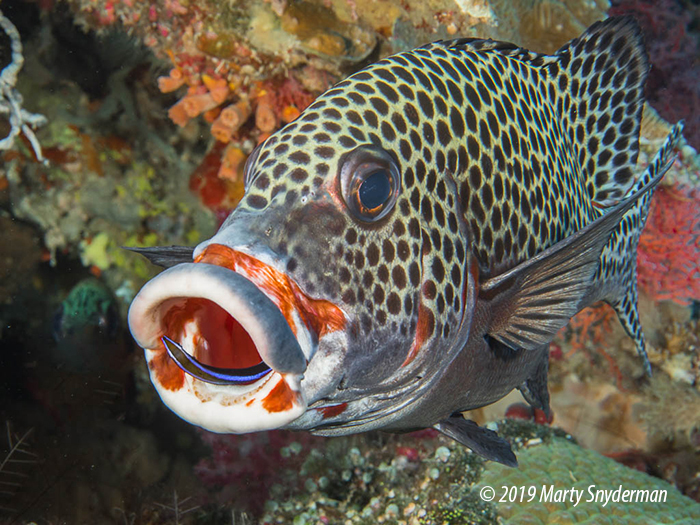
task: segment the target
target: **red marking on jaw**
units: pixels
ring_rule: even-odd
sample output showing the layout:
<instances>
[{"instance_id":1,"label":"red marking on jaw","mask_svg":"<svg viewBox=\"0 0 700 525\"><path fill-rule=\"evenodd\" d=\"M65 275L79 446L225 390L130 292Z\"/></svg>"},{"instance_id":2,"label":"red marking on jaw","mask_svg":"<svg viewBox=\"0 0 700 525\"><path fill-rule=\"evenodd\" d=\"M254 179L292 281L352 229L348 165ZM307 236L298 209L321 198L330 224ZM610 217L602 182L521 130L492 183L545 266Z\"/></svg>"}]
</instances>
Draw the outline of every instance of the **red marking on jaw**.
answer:
<instances>
[{"instance_id":1,"label":"red marking on jaw","mask_svg":"<svg viewBox=\"0 0 700 525\"><path fill-rule=\"evenodd\" d=\"M297 396L289 387L284 379L281 379L268 395L262 401L263 408L269 412L273 413L285 411L292 409Z\"/></svg>"},{"instance_id":2,"label":"red marking on jaw","mask_svg":"<svg viewBox=\"0 0 700 525\"><path fill-rule=\"evenodd\" d=\"M401 366L405 366L411 363L415 358L425 343L433 334L435 330L435 317L432 311L421 301L419 308L416 330L413 344L404 362ZM476 293L478 290L479 268L475 258L471 258L469 269L465 274L461 297L462 303L462 317L460 323L460 329L467 316L467 297L469 293ZM435 283L431 281L425 281L421 288L421 296L433 301L437 294ZM474 290L474 292L469 291L471 286Z\"/></svg>"},{"instance_id":3,"label":"red marking on jaw","mask_svg":"<svg viewBox=\"0 0 700 525\"><path fill-rule=\"evenodd\" d=\"M433 312L421 302L419 306L418 318L414 340L414 342L404 362L401 366L405 366L412 362L425 343L432 335L435 329L435 320Z\"/></svg>"},{"instance_id":4,"label":"red marking on jaw","mask_svg":"<svg viewBox=\"0 0 700 525\"><path fill-rule=\"evenodd\" d=\"M323 407L317 409L322 413L323 419L327 419L339 415L344 412L347 408L348 404L346 403L341 403L341 404Z\"/></svg>"},{"instance_id":5,"label":"red marking on jaw","mask_svg":"<svg viewBox=\"0 0 700 525\"><path fill-rule=\"evenodd\" d=\"M305 325L316 333L319 338L329 333L345 328L346 320L342 310L329 301L310 298L285 274L253 257L225 246L217 244L210 244L193 262L212 264L224 267L234 271L240 271L268 296L281 311L296 336L296 329L292 313L296 310Z\"/></svg>"}]
</instances>

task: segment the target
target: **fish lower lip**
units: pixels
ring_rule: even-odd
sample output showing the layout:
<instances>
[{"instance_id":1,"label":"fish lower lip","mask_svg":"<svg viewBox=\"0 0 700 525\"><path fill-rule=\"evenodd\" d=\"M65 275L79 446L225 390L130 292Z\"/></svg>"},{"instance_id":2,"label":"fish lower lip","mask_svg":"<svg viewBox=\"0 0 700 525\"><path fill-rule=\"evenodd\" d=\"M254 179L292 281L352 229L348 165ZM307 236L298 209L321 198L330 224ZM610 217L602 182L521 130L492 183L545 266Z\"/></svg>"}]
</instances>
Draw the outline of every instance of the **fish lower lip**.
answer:
<instances>
[{"instance_id":1,"label":"fish lower lip","mask_svg":"<svg viewBox=\"0 0 700 525\"><path fill-rule=\"evenodd\" d=\"M171 359L186 373L201 381L212 384L219 385L236 385L249 384L258 380L273 371L266 363L262 362L254 366L242 368L223 368L206 365L187 353L182 347L167 336L163 336L162 341Z\"/></svg>"}]
</instances>

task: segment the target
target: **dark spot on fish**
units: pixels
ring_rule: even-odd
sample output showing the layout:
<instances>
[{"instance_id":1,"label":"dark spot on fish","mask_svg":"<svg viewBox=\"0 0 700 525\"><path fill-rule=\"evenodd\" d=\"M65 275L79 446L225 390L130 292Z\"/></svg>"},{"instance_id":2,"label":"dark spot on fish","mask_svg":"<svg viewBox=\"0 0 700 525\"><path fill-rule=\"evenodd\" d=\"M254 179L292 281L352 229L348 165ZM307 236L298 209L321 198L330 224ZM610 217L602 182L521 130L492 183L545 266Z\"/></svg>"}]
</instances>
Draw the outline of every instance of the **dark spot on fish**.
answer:
<instances>
[{"instance_id":1,"label":"dark spot on fish","mask_svg":"<svg viewBox=\"0 0 700 525\"><path fill-rule=\"evenodd\" d=\"M395 83L396 82L396 78L392 72L387 69L381 68L376 68L374 72L375 74L384 80L385 80L391 83Z\"/></svg>"},{"instance_id":2,"label":"dark spot on fish","mask_svg":"<svg viewBox=\"0 0 700 525\"><path fill-rule=\"evenodd\" d=\"M432 228L430 233L431 243L433 247L437 250L441 250L442 245L442 241L440 233L436 228Z\"/></svg>"},{"instance_id":3,"label":"dark spot on fish","mask_svg":"<svg viewBox=\"0 0 700 525\"><path fill-rule=\"evenodd\" d=\"M423 296L429 300L433 300L436 296L437 291L435 283L431 280L427 280L423 285L422 290Z\"/></svg>"},{"instance_id":4,"label":"dark spot on fish","mask_svg":"<svg viewBox=\"0 0 700 525\"><path fill-rule=\"evenodd\" d=\"M425 139L428 144L433 145L435 142L435 134L433 129L429 122L424 122L422 129L424 139Z\"/></svg>"},{"instance_id":5,"label":"dark spot on fish","mask_svg":"<svg viewBox=\"0 0 700 525\"><path fill-rule=\"evenodd\" d=\"M254 194L249 196L247 199L247 204L255 209L262 209L266 207L268 203L267 199L260 195L256 195Z\"/></svg>"},{"instance_id":6,"label":"dark spot on fish","mask_svg":"<svg viewBox=\"0 0 700 525\"><path fill-rule=\"evenodd\" d=\"M374 303L378 305L383 303L385 298L385 293L383 288L379 285L375 285L372 295ZM384 281L385 280L380 278L380 280Z\"/></svg>"},{"instance_id":7,"label":"dark spot on fish","mask_svg":"<svg viewBox=\"0 0 700 525\"><path fill-rule=\"evenodd\" d=\"M409 222L408 226L408 230L412 238L417 239L421 238L420 237L420 228L418 220L414 217Z\"/></svg>"},{"instance_id":8,"label":"dark spot on fish","mask_svg":"<svg viewBox=\"0 0 700 525\"><path fill-rule=\"evenodd\" d=\"M413 151L409 143L405 139L401 139L399 143L399 150L401 155L404 160L408 161L412 157Z\"/></svg>"},{"instance_id":9,"label":"dark spot on fish","mask_svg":"<svg viewBox=\"0 0 700 525\"><path fill-rule=\"evenodd\" d=\"M437 201L433 203L433 213L435 220L441 228L445 226L445 215L442 207Z\"/></svg>"},{"instance_id":10,"label":"dark spot on fish","mask_svg":"<svg viewBox=\"0 0 700 525\"><path fill-rule=\"evenodd\" d=\"M406 123L403 117L397 112L394 112L391 117L392 123L398 132L402 134L406 133L407 129Z\"/></svg>"},{"instance_id":11,"label":"dark spot on fish","mask_svg":"<svg viewBox=\"0 0 700 525\"><path fill-rule=\"evenodd\" d=\"M366 270L363 275L362 282L362 286L367 289L371 287L374 282L374 276L371 270Z\"/></svg>"},{"instance_id":12,"label":"dark spot on fish","mask_svg":"<svg viewBox=\"0 0 700 525\"><path fill-rule=\"evenodd\" d=\"M395 248L393 243L389 239L385 239L382 245L383 260L389 263L393 262L395 255Z\"/></svg>"},{"instance_id":13,"label":"dark spot on fish","mask_svg":"<svg viewBox=\"0 0 700 525\"><path fill-rule=\"evenodd\" d=\"M290 174L290 178L296 183L300 183L304 181L308 178L308 174L306 170L302 168L297 168L293 170L292 170Z\"/></svg>"},{"instance_id":14,"label":"dark spot on fish","mask_svg":"<svg viewBox=\"0 0 700 525\"><path fill-rule=\"evenodd\" d=\"M416 81L412 74L405 68L393 66L391 70L394 74L408 84L415 85Z\"/></svg>"},{"instance_id":15,"label":"dark spot on fish","mask_svg":"<svg viewBox=\"0 0 700 525\"><path fill-rule=\"evenodd\" d=\"M475 111L471 107L467 107L465 115L466 122L468 127L472 132L476 132L478 129L478 122Z\"/></svg>"},{"instance_id":16,"label":"dark spot on fish","mask_svg":"<svg viewBox=\"0 0 700 525\"><path fill-rule=\"evenodd\" d=\"M465 84L464 88L465 94L472 109L477 112L480 112L482 100L474 89L471 84Z\"/></svg>"},{"instance_id":17,"label":"dark spot on fish","mask_svg":"<svg viewBox=\"0 0 700 525\"><path fill-rule=\"evenodd\" d=\"M314 151L315 155L324 159L328 159L333 157L335 151L332 147L324 146L319 146L321 147L317 147Z\"/></svg>"},{"instance_id":18,"label":"dark spot on fish","mask_svg":"<svg viewBox=\"0 0 700 525\"><path fill-rule=\"evenodd\" d=\"M432 119L434 115L434 110L433 105L430 99L426 93L422 91L419 91L417 96L420 108L423 113L428 119Z\"/></svg>"},{"instance_id":19,"label":"dark spot on fish","mask_svg":"<svg viewBox=\"0 0 700 525\"><path fill-rule=\"evenodd\" d=\"M349 106L349 103L347 99L343 97L333 97L330 102L339 107L340 107L344 108Z\"/></svg>"},{"instance_id":20,"label":"dark spot on fish","mask_svg":"<svg viewBox=\"0 0 700 525\"><path fill-rule=\"evenodd\" d=\"M363 121L361 117L357 111L354 110L350 110L345 113L347 119L352 123L359 126L363 124Z\"/></svg>"},{"instance_id":21,"label":"dark spot on fish","mask_svg":"<svg viewBox=\"0 0 700 525\"><path fill-rule=\"evenodd\" d=\"M343 135L337 139L339 144L345 149L353 149L357 144L355 140L347 136Z\"/></svg>"},{"instance_id":22,"label":"dark spot on fish","mask_svg":"<svg viewBox=\"0 0 700 525\"><path fill-rule=\"evenodd\" d=\"M348 129L351 135L357 140L363 142L367 139L363 131L360 130L360 129L353 126L350 126Z\"/></svg>"},{"instance_id":23,"label":"dark spot on fish","mask_svg":"<svg viewBox=\"0 0 700 525\"><path fill-rule=\"evenodd\" d=\"M482 119L479 124L480 139L482 144L484 148L489 149L491 146L491 136L488 127L487 123ZM526 127L523 124L522 128Z\"/></svg>"},{"instance_id":24,"label":"dark spot on fish","mask_svg":"<svg viewBox=\"0 0 700 525\"><path fill-rule=\"evenodd\" d=\"M382 99L377 97L371 97L370 100L371 105L382 115L387 115L389 108L388 104Z\"/></svg>"},{"instance_id":25,"label":"dark spot on fish","mask_svg":"<svg viewBox=\"0 0 700 525\"><path fill-rule=\"evenodd\" d=\"M616 182L622 185L626 185L632 177L632 170L628 166L617 171L614 176Z\"/></svg>"},{"instance_id":26,"label":"dark spot on fish","mask_svg":"<svg viewBox=\"0 0 700 525\"><path fill-rule=\"evenodd\" d=\"M315 112L311 111L309 112L305 112L303 116L302 115L301 120L307 122L311 122L319 119L319 114ZM282 140L288 140L283 137L282 136Z\"/></svg>"},{"instance_id":27,"label":"dark spot on fish","mask_svg":"<svg viewBox=\"0 0 700 525\"><path fill-rule=\"evenodd\" d=\"M350 100L357 105L362 105L366 104L366 101L364 97L360 94L356 92L350 92L346 94Z\"/></svg>"},{"instance_id":28,"label":"dark spot on fish","mask_svg":"<svg viewBox=\"0 0 700 525\"><path fill-rule=\"evenodd\" d=\"M332 133L338 133L341 129L340 125L334 122L327 121L323 121L323 128L328 131Z\"/></svg>"},{"instance_id":29,"label":"dark spot on fish","mask_svg":"<svg viewBox=\"0 0 700 525\"><path fill-rule=\"evenodd\" d=\"M445 160L445 156L442 150L438 150L436 154L435 161L436 166L438 171L442 173L444 171L446 164Z\"/></svg>"},{"instance_id":30,"label":"dark spot on fish","mask_svg":"<svg viewBox=\"0 0 700 525\"><path fill-rule=\"evenodd\" d=\"M405 262L408 258L410 254L408 243L403 239L398 242L397 247L397 254L400 260Z\"/></svg>"},{"instance_id":31,"label":"dark spot on fish","mask_svg":"<svg viewBox=\"0 0 700 525\"><path fill-rule=\"evenodd\" d=\"M395 132L392 126L385 121L383 121L381 125L381 131L383 138L387 141L391 142L395 140L396 136Z\"/></svg>"},{"instance_id":32,"label":"dark spot on fish","mask_svg":"<svg viewBox=\"0 0 700 525\"><path fill-rule=\"evenodd\" d=\"M449 129L446 123L442 120L438 120L437 125L437 134L439 142L443 146L447 146L450 142L452 137Z\"/></svg>"},{"instance_id":33,"label":"dark spot on fish","mask_svg":"<svg viewBox=\"0 0 700 525\"><path fill-rule=\"evenodd\" d=\"M265 190L269 186L270 180L268 176L263 174L255 178L253 185L257 188L261 190ZM281 164L275 167L273 171L273 176L278 179L281 174L276 172L280 171L283 173L286 169L286 165ZM277 169L281 166L281 170Z\"/></svg>"},{"instance_id":34,"label":"dark spot on fish","mask_svg":"<svg viewBox=\"0 0 700 525\"><path fill-rule=\"evenodd\" d=\"M376 82L377 87L384 97L392 103L396 103L399 99L399 98L395 90L390 86L384 82L380 81Z\"/></svg>"},{"instance_id":35,"label":"dark spot on fish","mask_svg":"<svg viewBox=\"0 0 700 525\"><path fill-rule=\"evenodd\" d=\"M377 117L375 113L369 110L365 110L363 114L366 123L372 128L377 128L378 126L378 121Z\"/></svg>"},{"instance_id":36,"label":"dark spot on fish","mask_svg":"<svg viewBox=\"0 0 700 525\"><path fill-rule=\"evenodd\" d=\"M343 302L347 304L352 306L352 305L356 304L356 298L355 293L352 288L347 288L342 294L341 298Z\"/></svg>"},{"instance_id":37,"label":"dark spot on fish","mask_svg":"<svg viewBox=\"0 0 700 525\"><path fill-rule=\"evenodd\" d=\"M478 194L473 194L471 200L470 207L472 212L474 216L477 220L479 224L483 224L485 220L485 212L481 202Z\"/></svg>"},{"instance_id":38,"label":"dark spot on fish","mask_svg":"<svg viewBox=\"0 0 700 525\"><path fill-rule=\"evenodd\" d=\"M394 266L392 270L392 279L393 283L397 288L401 290L405 288L407 283L407 279L405 271L402 266Z\"/></svg>"}]
</instances>

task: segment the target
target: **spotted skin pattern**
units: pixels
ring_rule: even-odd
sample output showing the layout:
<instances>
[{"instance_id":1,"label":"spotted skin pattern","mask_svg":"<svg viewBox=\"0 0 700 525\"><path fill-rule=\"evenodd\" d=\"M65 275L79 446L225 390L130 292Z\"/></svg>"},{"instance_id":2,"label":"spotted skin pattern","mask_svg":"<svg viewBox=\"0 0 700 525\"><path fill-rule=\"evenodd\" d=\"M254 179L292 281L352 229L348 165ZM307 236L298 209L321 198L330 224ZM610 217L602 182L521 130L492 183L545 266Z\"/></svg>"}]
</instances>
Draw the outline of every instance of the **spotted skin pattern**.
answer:
<instances>
[{"instance_id":1,"label":"spotted skin pattern","mask_svg":"<svg viewBox=\"0 0 700 525\"><path fill-rule=\"evenodd\" d=\"M233 215L267 213L266 242L273 252L287 256L287 271L308 293L325 296L353 314L358 323L350 337L378 350L386 331L410 339L418 328L420 312L426 337L450 337L462 319L468 252L476 255L479 279L500 274L576 232L628 194L635 181L643 87L648 67L637 24L627 17L600 22L552 56L536 54L506 43L475 39L438 42L379 61L333 87L260 147L252 167L245 197ZM337 180L346 154L361 145L378 145L392 156L402 176L397 205L385 219L369 225L355 219L342 207ZM642 353L644 343L636 309L636 245L648 204L647 196L629 212L603 252L596 280L586 300L606 300L614 305ZM282 226L277 220L282 213L286 217Z\"/></svg>"}]
</instances>

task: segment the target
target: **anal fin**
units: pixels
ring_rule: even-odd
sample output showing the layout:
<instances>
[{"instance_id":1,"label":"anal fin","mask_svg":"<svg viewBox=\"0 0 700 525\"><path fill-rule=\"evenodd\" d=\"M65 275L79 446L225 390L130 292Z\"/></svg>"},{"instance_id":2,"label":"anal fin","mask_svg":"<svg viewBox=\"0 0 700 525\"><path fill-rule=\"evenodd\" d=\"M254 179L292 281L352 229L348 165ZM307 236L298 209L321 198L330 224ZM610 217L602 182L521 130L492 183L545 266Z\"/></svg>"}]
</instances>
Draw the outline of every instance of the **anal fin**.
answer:
<instances>
[{"instance_id":1,"label":"anal fin","mask_svg":"<svg viewBox=\"0 0 700 525\"><path fill-rule=\"evenodd\" d=\"M466 446L476 453L489 460L495 461L511 467L517 467L518 463L509 443L504 439L498 436L496 432L481 427L473 421L465 419L461 414L455 414L435 425L434 428L443 434Z\"/></svg>"},{"instance_id":2,"label":"anal fin","mask_svg":"<svg viewBox=\"0 0 700 525\"><path fill-rule=\"evenodd\" d=\"M550 399L548 387L549 346L545 344L541 350L542 353L536 368L531 376L522 384L518 388L525 399L531 407L542 410L548 419L551 413L549 403Z\"/></svg>"}]
</instances>

